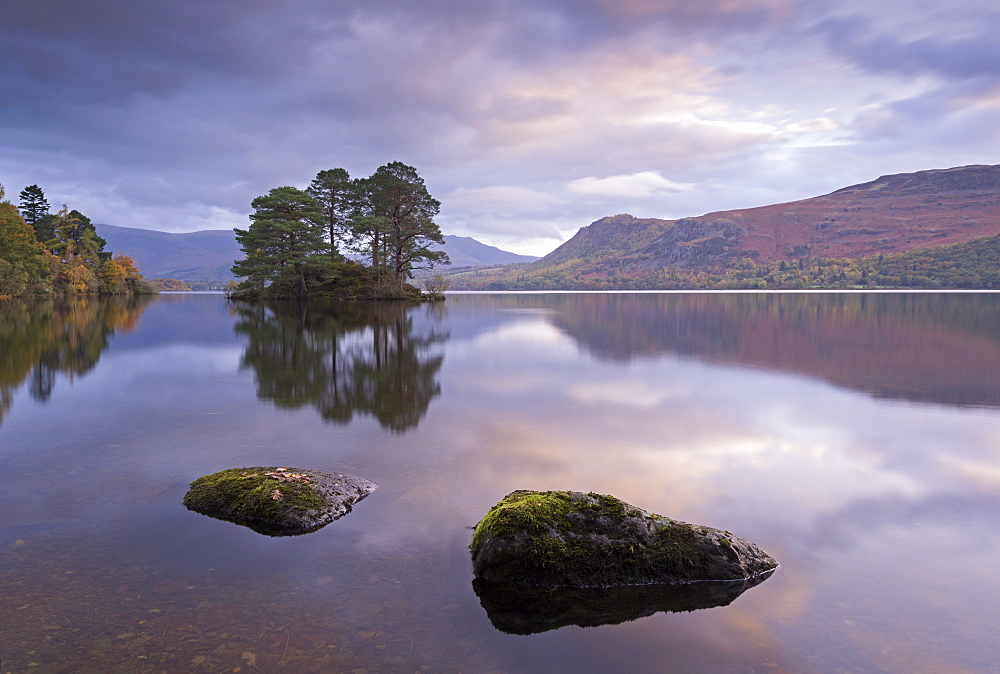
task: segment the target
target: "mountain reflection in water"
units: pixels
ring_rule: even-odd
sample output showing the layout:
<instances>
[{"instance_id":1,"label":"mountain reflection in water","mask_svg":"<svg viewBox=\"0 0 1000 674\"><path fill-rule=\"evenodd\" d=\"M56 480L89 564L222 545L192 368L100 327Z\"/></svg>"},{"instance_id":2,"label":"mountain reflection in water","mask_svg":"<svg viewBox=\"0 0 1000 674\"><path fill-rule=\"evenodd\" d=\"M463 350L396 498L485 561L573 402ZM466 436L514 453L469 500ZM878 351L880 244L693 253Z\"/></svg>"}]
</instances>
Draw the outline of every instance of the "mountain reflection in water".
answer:
<instances>
[{"instance_id":1,"label":"mountain reflection in water","mask_svg":"<svg viewBox=\"0 0 1000 674\"><path fill-rule=\"evenodd\" d=\"M552 323L597 357L622 362L674 353L722 364L734 364L804 374L879 397L963 406L1000 407L1000 294L886 293L809 293L673 294L572 294L551 298Z\"/></svg>"}]
</instances>

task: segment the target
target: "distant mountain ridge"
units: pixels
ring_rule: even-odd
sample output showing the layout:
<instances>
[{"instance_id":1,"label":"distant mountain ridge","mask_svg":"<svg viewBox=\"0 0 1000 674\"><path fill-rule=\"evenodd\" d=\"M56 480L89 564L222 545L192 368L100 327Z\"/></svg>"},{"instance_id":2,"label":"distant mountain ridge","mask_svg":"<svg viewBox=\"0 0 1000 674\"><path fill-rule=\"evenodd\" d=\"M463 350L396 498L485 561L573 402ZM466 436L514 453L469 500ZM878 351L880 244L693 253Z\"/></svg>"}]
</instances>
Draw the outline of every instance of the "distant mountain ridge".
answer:
<instances>
[{"instance_id":1,"label":"distant mountain ridge","mask_svg":"<svg viewBox=\"0 0 1000 674\"><path fill-rule=\"evenodd\" d=\"M187 281L227 281L234 278L230 270L234 261L242 258L243 254L232 230L205 230L188 233L173 233L103 224L94 224L98 234L108 242L105 249L130 256L146 278L172 278ZM511 253L480 242L470 237L445 235L445 245L432 247L446 251L453 267L498 265L536 261L540 258Z\"/></svg>"},{"instance_id":2,"label":"distant mountain ridge","mask_svg":"<svg viewBox=\"0 0 1000 674\"><path fill-rule=\"evenodd\" d=\"M451 267L499 265L534 262L540 259L539 257L512 253L483 243L473 238L453 235L444 235L445 242L443 246L433 245L432 248L436 250L443 250L448 254Z\"/></svg>"},{"instance_id":3,"label":"distant mountain ridge","mask_svg":"<svg viewBox=\"0 0 1000 674\"><path fill-rule=\"evenodd\" d=\"M580 229L574 237L532 266L539 269L586 259L596 271L614 269L624 273L637 273L670 265L713 270L730 260L748 257L760 262L817 258L852 258L962 242L1000 233L1000 165L975 165L884 176L870 182L847 187L822 196L762 207L715 212L679 220L643 219L624 214L604 218Z\"/></svg>"},{"instance_id":4,"label":"distant mountain ridge","mask_svg":"<svg viewBox=\"0 0 1000 674\"><path fill-rule=\"evenodd\" d=\"M206 230L188 233L173 233L103 224L94 224L98 234L107 241L106 249L130 256L146 279L159 278L174 278L182 280L230 280L232 276L228 269L234 260L243 257L232 230Z\"/></svg>"}]
</instances>

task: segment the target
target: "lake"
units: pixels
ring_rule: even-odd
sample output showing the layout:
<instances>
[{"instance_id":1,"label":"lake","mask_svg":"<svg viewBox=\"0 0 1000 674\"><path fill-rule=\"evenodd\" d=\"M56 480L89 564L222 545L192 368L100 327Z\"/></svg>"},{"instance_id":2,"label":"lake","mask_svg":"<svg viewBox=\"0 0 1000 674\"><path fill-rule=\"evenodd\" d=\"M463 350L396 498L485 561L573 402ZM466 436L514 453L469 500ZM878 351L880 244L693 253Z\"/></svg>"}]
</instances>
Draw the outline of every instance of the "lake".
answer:
<instances>
[{"instance_id":1,"label":"lake","mask_svg":"<svg viewBox=\"0 0 1000 674\"><path fill-rule=\"evenodd\" d=\"M135 300L0 301L0 665L1 672L413 672L664 672L999 671L1000 630L1000 294L988 293L542 293L452 294L444 304L234 305L219 295L176 294ZM762 583L711 607L681 612L653 586L578 598L558 591L522 602L476 594L469 555L470 529L494 503L516 488L608 493L654 513L731 531L758 544L782 565ZM192 479L226 468L261 465L323 469L360 475L380 485L348 515L307 536L273 537L186 510L180 502Z\"/></svg>"}]
</instances>

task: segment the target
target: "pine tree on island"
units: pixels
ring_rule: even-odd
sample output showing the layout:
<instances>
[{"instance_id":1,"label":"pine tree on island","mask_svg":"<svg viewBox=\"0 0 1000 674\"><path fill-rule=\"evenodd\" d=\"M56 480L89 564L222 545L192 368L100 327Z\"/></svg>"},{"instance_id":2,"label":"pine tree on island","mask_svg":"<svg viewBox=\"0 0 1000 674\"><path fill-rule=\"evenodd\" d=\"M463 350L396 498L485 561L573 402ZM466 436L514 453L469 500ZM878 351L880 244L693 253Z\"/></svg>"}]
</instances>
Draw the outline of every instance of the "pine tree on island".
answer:
<instances>
[{"instance_id":1,"label":"pine tree on island","mask_svg":"<svg viewBox=\"0 0 1000 674\"><path fill-rule=\"evenodd\" d=\"M254 213L250 215L251 225L247 230L235 229L237 239L247 257L233 264L233 273L246 279L245 283L261 292L270 287L299 298L306 297L309 290L306 278L322 272L329 264L330 245L324 238L323 215L320 205L308 193L293 187L285 186L272 189L269 193L253 200Z\"/></svg>"},{"instance_id":2,"label":"pine tree on island","mask_svg":"<svg viewBox=\"0 0 1000 674\"><path fill-rule=\"evenodd\" d=\"M420 291L407 283L414 270L448 262L444 252L429 249L432 243L443 243L443 237L434 219L441 204L430 195L416 169L396 161L382 166L369 178L351 180L347 170L339 168L320 171L305 191L292 187L278 187L253 201L250 228L234 230L246 258L233 264L233 272L244 280L231 289L230 296L237 299L329 297L380 298L420 298ZM343 258L341 250L362 256L364 263Z\"/></svg>"}]
</instances>

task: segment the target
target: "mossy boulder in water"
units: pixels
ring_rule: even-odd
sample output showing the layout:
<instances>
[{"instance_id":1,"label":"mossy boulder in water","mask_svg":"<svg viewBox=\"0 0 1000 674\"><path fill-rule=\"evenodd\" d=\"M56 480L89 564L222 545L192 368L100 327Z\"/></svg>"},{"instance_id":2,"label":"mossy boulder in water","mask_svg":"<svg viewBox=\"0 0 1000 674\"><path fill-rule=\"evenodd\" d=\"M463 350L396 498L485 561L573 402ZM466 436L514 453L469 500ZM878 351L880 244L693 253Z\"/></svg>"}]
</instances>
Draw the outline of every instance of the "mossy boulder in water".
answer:
<instances>
[{"instance_id":1,"label":"mossy boulder in water","mask_svg":"<svg viewBox=\"0 0 1000 674\"><path fill-rule=\"evenodd\" d=\"M550 587L610 587L631 585L685 583L694 581L745 580L775 569L778 563L754 544L728 532L709 527L694 525L652 514L610 496L568 491L518 491L511 493L489 510L476 527L471 548L475 577L497 582Z\"/></svg>"},{"instance_id":2,"label":"mossy boulder in water","mask_svg":"<svg viewBox=\"0 0 1000 674\"><path fill-rule=\"evenodd\" d=\"M249 467L228 469L198 478L191 485L183 500L185 507L202 514L246 526L260 533L273 536L297 535L314 531L350 512L354 503L364 498L376 488L376 484L365 479L344 474L319 470L282 467Z\"/></svg>"}]
</instances>

